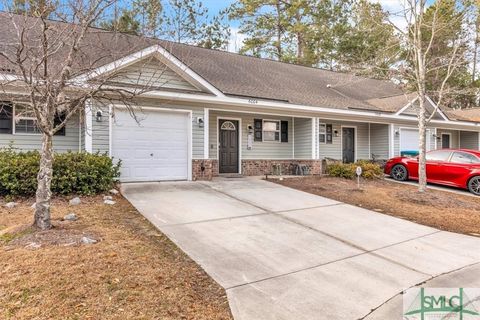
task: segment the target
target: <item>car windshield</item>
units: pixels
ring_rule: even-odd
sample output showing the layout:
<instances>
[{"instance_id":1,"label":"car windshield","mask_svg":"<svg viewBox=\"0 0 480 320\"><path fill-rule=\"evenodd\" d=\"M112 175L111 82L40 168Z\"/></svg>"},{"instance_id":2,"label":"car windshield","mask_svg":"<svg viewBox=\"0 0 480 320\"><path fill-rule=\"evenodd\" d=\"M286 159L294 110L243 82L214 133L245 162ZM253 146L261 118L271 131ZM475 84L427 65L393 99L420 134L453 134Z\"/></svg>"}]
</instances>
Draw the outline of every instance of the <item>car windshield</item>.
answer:
<instances>
[{"instance_id":1,"label":"car windshield","mask_svg":"<svg viewBox=\"0 0 480 320\"><path fill-rule=\"evenodd\" d=\"M452 152L447 150L439 150L435 151L432 151L427 153L426 156L426 160L429 161L447 161L450 156Z\"/></svg>"},{"instance_id":2,"label":"car windshield","mask_svg":"<svg viewBox=\"0 0 480 320\"><path fill-rule=\"evenodd\" d=\"M473 163L480 163L480 159L476 156L472 154L464 152L454 152L454 153L451 159L451 162L456 163L470 164Z\"/></svg>"}]
</instances>

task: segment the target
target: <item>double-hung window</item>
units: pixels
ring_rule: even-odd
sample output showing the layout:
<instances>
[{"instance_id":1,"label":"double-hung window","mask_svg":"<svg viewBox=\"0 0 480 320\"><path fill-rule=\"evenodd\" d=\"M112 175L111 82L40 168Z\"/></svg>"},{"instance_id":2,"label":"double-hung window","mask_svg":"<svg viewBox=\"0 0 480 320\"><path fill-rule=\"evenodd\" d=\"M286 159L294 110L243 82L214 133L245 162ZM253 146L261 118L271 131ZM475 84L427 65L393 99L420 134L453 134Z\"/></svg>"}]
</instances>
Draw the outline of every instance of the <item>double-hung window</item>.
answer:
<instances>
[{"instance_id":1,"label":"double-hung window","mask_svg":"<svg viewBox=\"0 0 480 320\"><path fill-rule=\"evenodd\" d=\"M326 143L326 139L327 129L326 129L327 127L325 123L320 123L319 126L319 143L323 143L322 144Z\"/></svg>"},{"instance_id":2,"label":"double-hung window","mask_svg":"<svg viewBox=\"0 0 480 320\"><path fill-rule=\"evenodd\" d=\"M274 120L264 120L263 123L263 141L273 141L280 142L280 121Z\"/></svg>"},{"instance_id":3,"label":"double-hung window","mask_svg":"<svg viewBox=\"0 0 480 320\"><path fill-rule=\"evenodd\" d=\"M15 112L15 134L39 134L40 131L37 125L37 122L33 108L27 105L19 104L15 104L14 108Z\"/></svg>"}]
</instances>

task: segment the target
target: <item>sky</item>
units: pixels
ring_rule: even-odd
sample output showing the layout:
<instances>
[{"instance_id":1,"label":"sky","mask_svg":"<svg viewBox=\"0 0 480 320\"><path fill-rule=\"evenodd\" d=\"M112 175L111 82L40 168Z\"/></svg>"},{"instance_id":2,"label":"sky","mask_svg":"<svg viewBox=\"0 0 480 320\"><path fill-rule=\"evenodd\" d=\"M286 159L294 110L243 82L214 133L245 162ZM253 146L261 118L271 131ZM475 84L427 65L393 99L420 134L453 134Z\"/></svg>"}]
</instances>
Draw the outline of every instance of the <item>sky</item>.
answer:
<instances>
[{"instance_id":1,"label":"sky","mask_svg":"<svg viewBox=\"0 0 480 320\"><path fill-rule=\"evenodd\" d=\"M390 18L393 23L402 29L406 27L406 23L405 18L398 15L398 13L402 12L404 0L368 0L370 1L380 3L384 9L391 13L391 17ZM230 21L231 32L231 36L228 51L236 52L240 49L243 40L245 36L239 33L239 21ZM234 0L201 0L204 5L208 8L211 15L217 14L221 10L229 6L235 2Z\"/></svg>"}]
</instances>

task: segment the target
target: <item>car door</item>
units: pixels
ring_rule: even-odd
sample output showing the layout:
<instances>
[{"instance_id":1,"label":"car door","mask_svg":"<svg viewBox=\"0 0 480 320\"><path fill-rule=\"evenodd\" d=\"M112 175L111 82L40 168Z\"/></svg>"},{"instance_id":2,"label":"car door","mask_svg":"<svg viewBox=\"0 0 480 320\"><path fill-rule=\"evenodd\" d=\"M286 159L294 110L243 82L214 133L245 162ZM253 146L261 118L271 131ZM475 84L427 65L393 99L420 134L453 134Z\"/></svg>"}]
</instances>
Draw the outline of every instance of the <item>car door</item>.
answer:
<instances>
[{"instance_id":1,"label":"car door","mask_svg":"<svg viewBox=\"0 0 480 320\"><path fill-rule=\"evenodd\" d=\"M468 178L471 170L471 165L480 163L480 160L474 155L467 152L459 151L454 151L450 160L450 161L444 164L443 174L442 178L445 183L446 184L463 187L465 187L467 178Z\"/></svg>"},{"instance_id":2,"label":"car door","mask_svg":"<svg viewBox=\"0 0 480 320\"><path fill-rule=\"evenodd\" d=\"M452 151L448 150L437 150L426 153L426 168L427 180L428 182L439 183L444 180L445 176L445 164L447 164L452 153Z\"/></svg>"}]
</instances>

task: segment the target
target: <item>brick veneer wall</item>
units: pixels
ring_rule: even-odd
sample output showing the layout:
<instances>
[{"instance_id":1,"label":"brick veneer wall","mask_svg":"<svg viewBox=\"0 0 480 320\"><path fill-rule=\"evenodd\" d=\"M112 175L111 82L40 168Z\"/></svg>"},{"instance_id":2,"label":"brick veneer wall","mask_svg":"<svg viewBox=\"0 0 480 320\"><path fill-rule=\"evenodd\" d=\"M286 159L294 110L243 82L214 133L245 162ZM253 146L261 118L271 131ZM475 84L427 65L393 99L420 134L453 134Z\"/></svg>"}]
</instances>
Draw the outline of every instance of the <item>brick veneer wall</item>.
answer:
<instances>
[{"instance_id":1,"label":"brick veneer wall","mask_svg":"<svg viewBox=\"0 0 480 320\"><path fill-rule=\"evenodd\" d=\"M192 162L192 180L196 181L197 180L211 180L213 176L218 176L218 161L213 159L193 159Z\"/></svg>"},{"instance_id":2,"label":"brick veneer wall","mask_svg":"<svg viewBox=\"0 0 480 320\"><path fill-rule=\"evenodd\" d=\"M295 174L295 164L303 164L309 166L310 170L310 174L322 174L322 167L321 160L242 160L242 175L249 176L259 176L267 174L272 174L272 166L279 164L281 165L282 173L284 175L291 175ZM210 180L214 177L219 175L218 160L214 159L194 159L192 162L192 180Z\"/></svg>"},{"instance_id":3,"label":"brick veneer wall","mask_svg":"<svg viewBox=\"0 0 480 320\"><path fill-rule=\"evenodd\" d=\"M310 174L321 174L321 160L242 160L242 174L248 176L256 176L268 174L272 174L272 165L281 165L282 175L291 175L295 174L295 164L302 164L307 165L310 169Z\"/></svg>"}]
</instances>

